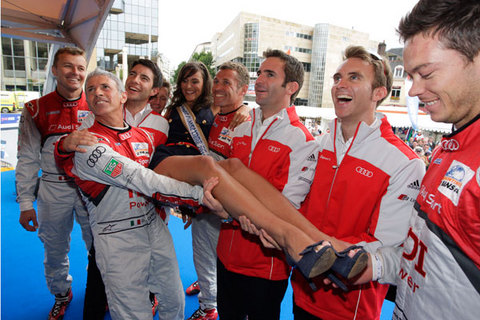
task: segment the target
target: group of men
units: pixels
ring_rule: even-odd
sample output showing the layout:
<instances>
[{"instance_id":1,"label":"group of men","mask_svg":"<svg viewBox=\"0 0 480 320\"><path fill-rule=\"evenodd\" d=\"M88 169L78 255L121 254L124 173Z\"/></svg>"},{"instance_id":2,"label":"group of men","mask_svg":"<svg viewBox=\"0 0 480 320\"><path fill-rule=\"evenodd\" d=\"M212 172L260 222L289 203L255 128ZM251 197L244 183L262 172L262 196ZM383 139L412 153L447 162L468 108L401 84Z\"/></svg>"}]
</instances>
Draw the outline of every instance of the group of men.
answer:
<instances>
[{"instance_id":1,"label":"group of men","mask_svg":"<svg viewBox=\"0 0 480 320\"><path fill-rule=\"evenodd\" d=\"M424 165L411 149L394 135L386 118L374 110L389 94L393 80L387 61L357 45L346 49L343 62L333 76L332 94L337 118L317 141L300 122L292 105L303 84L303 66L298 60L278 50L268 51L257 73L255 89L258 108L251 111L251 119L234 130L228 128L230 113L240 105L247 88L240 69L221 67L214 82L214 99L221 108L209 146L222 156L236 157L271 183L319 230L344 242L345 248L353 244L361 246L369 253L369 267L351 282L339 277L334 268L322 277L306 280L294 269L292 276L295 319L378 319L389 283L397 285L394 319L475 319L480 309L480 168L478 140L480 133L480 3L472 0L421 0L400 23L399 32L405 43L404 55L405 69L414 81L409 95L419 97L433 120L452 123L454 132L444 137L424 178ZM92 247L92 235L112 317L120 319L146 319L152 316L148 289L159 298L160 319L183 319L183 292L170 235L162 220L152 213L153 206L145 196L197 206L203 199L203 189L160 176L145 168L154 149L164 139L166 122L159 114L144 110L148 99L158 93L153 71L142 63L132 66L125 89L115 76L98 70L88 76L84 93L82 87L86 72L86 61L80 50L66 49L56 55L52 70L57 79L57 91L26 105L20 129L19 160L16 171L22 226L29 231L37 230L45 248L45 274L50 292L55 295L55 304L50 313L50 319L61 319L72 297L67 255L74 211L88 249ZM200 244L210 246L197 252L196 265L211 265L206 270L196 267L200 282L200 309L192 319L216 319L216 299L220 319L278 319L290 272L284 255L269 236L243 220L221 223L217 245L218 223ZM88 116L89 110L96 116L91 131L95 137L75 131ZM56 145L65 171L54 164L54 145L59 135L75 132ZM36 177L39 167L43 171L38 194L38 219L33 207ZM124 202L139 204L128 212L137 219L125 219ZM216 275L211 273L215 250L218 255ZM75 181L82 191L88 210L84 209ZM315 146L307 151L299 147L311 140ZM222 152L233 142L237 148L234 152ZM129 230L135 238L124 238L125 230ZM133 242L137 244L135 252L130 251Z\"/></svg>"}]
</instances>

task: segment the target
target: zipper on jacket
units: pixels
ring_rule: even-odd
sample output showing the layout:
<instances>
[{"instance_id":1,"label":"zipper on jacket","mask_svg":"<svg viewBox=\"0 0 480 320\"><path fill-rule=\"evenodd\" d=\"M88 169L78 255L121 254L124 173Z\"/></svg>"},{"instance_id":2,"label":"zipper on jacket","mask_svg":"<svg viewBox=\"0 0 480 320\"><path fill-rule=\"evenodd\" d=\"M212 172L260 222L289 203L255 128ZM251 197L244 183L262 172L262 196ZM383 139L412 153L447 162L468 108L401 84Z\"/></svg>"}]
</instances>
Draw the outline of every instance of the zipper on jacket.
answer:
<instances>
[{"instance_id":1,"label":"zipper on jacket","mask_svg":"<svg viewBox=\"0 0 480 320\"><path fill-rule=\"evenodd\" d=\"M335 119L334 135L333 146L335 160L335 164L331 167L335 170L335 172L334 176L330 185L330 188L327 200L327 210L329 205L329 204L334 185L338 171L339 168L341 164L342 163L338 164L337 159L336 139L337 135L337 119ZM357 126L356 130L351 143L344 155L343 158L342 162L347 156L349 152L353 145L359 130L361 123L360 121Z\"/></svg>"}]
</instances>

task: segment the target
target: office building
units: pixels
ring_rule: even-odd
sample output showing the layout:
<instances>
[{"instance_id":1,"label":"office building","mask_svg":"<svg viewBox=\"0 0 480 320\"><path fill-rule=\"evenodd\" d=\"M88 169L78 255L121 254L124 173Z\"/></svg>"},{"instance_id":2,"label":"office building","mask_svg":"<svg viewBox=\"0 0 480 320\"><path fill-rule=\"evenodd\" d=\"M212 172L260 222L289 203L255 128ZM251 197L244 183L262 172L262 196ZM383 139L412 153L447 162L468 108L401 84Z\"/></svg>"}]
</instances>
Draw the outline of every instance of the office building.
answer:
<instances>
[{"instance_id":1,"label":"office building","mask_svg":"<svg viewBox=\"0 0 480 320\"><path fill-rule=\"evenodd\" d=\"M169 67L169 61L160 55L157 48L158 36L158 14L159 0L115 0L97 41L96 47L91 56L89 64L89 71L98 66L110 71L116 72L122 79L126 78L128 67L132 61L141 58L149 58L159 63L159 65ZM48 70L46 70L51 45L46 43L2 37L2 44L1 51L2 59L1 90L16 91L36 91L42 93L44 84Z\"/></svg>"},{"instance_id":2,"label":"office building","mask_svg":"<svg viewBox=\"0 0 480 320\"><path fill-rule=\"evenodd\" d=\"M342 60L342 52L348 45L361 45L376 52L379 42L369 39L369 34L351 29L320 23L314 26L310 26L249 13L241 12L224 30L214 36L211 42L211 47L216 66L226 61L235 61L240 62L247 66L252 80L247 99L253 100L253 86L256 76L256 72L262 61L262 53L269 48L282 50L289 53L303 63L305 73L304 84L295 102L296 105L305 105L319 107L334 107L330 94L333 74Z\"/></svg>"}]
</instances>

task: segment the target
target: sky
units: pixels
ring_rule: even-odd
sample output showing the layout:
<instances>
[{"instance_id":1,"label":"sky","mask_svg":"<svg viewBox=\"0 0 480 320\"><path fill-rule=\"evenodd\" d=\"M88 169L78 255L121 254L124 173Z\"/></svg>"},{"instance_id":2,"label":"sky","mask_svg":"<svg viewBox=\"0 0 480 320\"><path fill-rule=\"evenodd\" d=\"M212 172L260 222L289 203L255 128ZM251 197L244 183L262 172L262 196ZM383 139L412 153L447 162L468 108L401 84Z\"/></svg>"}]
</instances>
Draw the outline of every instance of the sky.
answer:
<instances>
[{"instance_id":1,"label":"sky","mask_svg":"<svg viewBox=\"0 0 480 320\"><path fill-rule=\"evenodd\" d=\"M343 27L350 28L370 34L370 39L380 41L386 40L387 49L402 46L398 39L395 30L401 17L411 10L418 0L242 0L238 1L220 0L159 0L159 52L164 53L171 63L171 68L175 69L179 63L188 59L197 44L210 41L215 33L223 31L241 11L279 19L305 25L313 26L318 23L328 23Z\"/></svg>"}]
</instances>

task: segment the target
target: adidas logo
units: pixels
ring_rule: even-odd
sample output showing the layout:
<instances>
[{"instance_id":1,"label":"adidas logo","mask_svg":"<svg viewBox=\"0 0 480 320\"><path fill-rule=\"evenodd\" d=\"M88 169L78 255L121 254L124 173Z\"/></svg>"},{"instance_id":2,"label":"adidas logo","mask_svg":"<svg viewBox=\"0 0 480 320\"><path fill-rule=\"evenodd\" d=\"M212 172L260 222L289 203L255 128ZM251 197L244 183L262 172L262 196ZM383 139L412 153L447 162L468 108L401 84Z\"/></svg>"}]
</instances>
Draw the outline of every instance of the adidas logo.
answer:
<instances>
[{"instance_id":1,"label":"adidas logo","mask_svg":"<svg viewBox=\"0 0 480 320\"><path fill-rule=\"evenodd\" d=\"M410 183L407 187L411 189L418 190L420 190L420 185L419 180L415 180L414 182Z\"/></svg>"},{"instance_id":2,"label":"adidas logo","mask_svg":"<svg viewBox=\"0 0 480 320\"><path fill-rule=\"evenodd\" d=\"M315 162L316 160L315 154L311 154L307 159L307 161L311 161Z\"/></svg>"}]
</instances>

